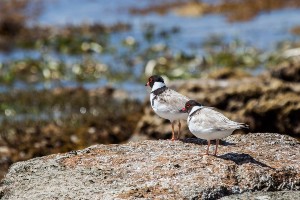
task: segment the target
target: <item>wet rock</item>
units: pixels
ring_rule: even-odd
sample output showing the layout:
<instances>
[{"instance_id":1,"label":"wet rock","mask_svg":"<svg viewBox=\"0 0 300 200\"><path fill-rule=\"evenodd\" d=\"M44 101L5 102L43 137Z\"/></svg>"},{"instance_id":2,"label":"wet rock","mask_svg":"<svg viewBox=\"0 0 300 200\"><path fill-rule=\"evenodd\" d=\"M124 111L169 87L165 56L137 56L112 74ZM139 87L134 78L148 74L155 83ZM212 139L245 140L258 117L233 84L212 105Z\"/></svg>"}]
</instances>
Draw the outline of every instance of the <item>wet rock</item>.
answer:
<instances>
[{"instance_id":1,"label":"wet rock","mask_svg":"<svg viewBox=\"0 0 300 200\"><path fill-rule=\"evenodd\" d=\"M6 175L7 170L9 167L13 162L11 158L12 154L12 149L11 151L8 147L4 146L0 146L0 167L1 165L0 170L0 178L4 177L5 173ZM1 198L1 194L0 196ZM3 170L4 169L6 170Z\"/></svg>"},{"instance_id":2,"label":"wet rock","mask_svg":"<svg viewBox=\"0 0 300 200\"><path fill-rule=\"evenodd\" d=\"M250 77L250 74L241 69L237 69L227 68L226 67L210 72L207 76L208 78L215 79L239 79L247 77Z\"/></svg>"},{"instance_id":3,"label":"wet rock","mask_svg":"<svg viewBox=\"0 0 300 200\"><path fill-rule=\"evenodd\" d=\"M266 73L256 77L233 78L227 79L216 79L206 78L183 81L177 81L170 84L170 87L185 95L202 103L203 105L216 107L218 109L228 117L233 120L249 124L252 132L278 132L282 134L287 134L295 136L300 136L300 122L297 117L300 116L300 83L290 83L273 77ZM169 138L171 134L171 126L168 121L160 118L152 111L149 100L146 101L144 109L144 115L141 119L136 128L134 138L139 137L135 135L141 134L146 135L149 139L154 138ZM191 136L184 121L183 129L183 133L182 137L189 137Z\"/></svg>"},{"instance_id":4,"label":"wet rock","mask_svg":"<svg viewBox=\"0 0 300 200\"><path fill-rule=\"evenodd\" d=\"M291 137L272 133L252 133L245 135L235 135L227 137L221 144L218 156L200 156L199 154L205 152L206 142L198 139L192 139L174 142L167 140L147 141L117 145L95 145L83 150L60 154L56 154L13 164L5 178L1 182L0 193L1 199L52 199L59 198L82 199L133 199L137 198L152 199L215 199L234 194L238 194L246 192L265 191L300 190L300 143Z\"/></svg>"},{"instance_id":5,"label":"wet rock","mask_svg":"<svg viewBox=\"0 0 300 200\"><path fill-rule=\"evenodd\" d=\"M274 77L281 79L285 81L294 82L300 82L300 58L299 56L295 56L297 57L292 58L288 61L286 61L282 63L277 67L275 67L272 69L271 70L271 75Z\"/></svg>"}]
</instances>

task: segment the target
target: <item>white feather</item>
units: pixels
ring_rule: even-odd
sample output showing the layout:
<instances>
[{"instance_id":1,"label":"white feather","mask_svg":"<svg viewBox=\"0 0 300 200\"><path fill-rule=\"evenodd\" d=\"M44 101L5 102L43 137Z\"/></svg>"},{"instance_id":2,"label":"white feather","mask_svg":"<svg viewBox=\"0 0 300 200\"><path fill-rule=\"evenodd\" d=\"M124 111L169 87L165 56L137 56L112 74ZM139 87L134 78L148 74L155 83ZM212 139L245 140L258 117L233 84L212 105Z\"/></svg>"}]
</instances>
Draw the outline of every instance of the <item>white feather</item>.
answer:
<instances>
[{"instance_id":1,"label":"white feather","mask_svg":"<svg viewBox=\"0 0 300 200\"><path fill-rule=\"evenodd\" d=\"M216 111L211 108L207 107L202 107L197 106L199 108L195 108L196 106L195 106L190 113L188 119L188 125L189 129L195 136L199 138L208 140L221 139L228 136L232 134L233 131L240 128L240 124L236 122L230 120L221 113ZM191 116L190 116L193 112L198 112Z\"/></svg>"},{"instance_id":2,"label":"white feather","mask_svg":"<svg viewBox=\"0 0 300 200\"><path fill-rule=\"evenodd\" d=\"M165 86L166 86L165 83L159 82L155 82L152 88L151 92L152 92L156 90Z\"/></svg>"},{"instance_id":3,"label":"white feather","mask_svg":"<svg viewBox=\"0 0 300 200\"><path fill-rule=\"evenodd\" d=\"M173 90L169 89L168 88L165 92L159 95L156 95L152 93L150 95L150 99L151 105L155 113L161 117L170 120L171 122L173 121L183 119L181 120L186 120L188 116L188 114L179 112L179 110L183 108L185 104L189 99ZM165 86L163 83L160 83L156 82L153 87L153 88L157 88L153 90L153 91L162 87Z\"/></svg>"}]
</instances>

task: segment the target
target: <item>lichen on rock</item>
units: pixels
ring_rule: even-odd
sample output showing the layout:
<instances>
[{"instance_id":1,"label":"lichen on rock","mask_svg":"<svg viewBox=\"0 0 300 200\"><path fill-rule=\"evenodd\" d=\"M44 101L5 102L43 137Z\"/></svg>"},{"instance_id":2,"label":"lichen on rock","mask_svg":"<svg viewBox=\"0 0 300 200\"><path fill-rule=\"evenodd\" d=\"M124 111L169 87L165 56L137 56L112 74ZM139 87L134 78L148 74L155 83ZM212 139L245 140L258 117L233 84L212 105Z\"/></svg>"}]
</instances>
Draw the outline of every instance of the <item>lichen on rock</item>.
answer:
<instances>
[{"instance_id":1,"label":"lichen on rock","mask_svg":"<svg viewBox=\"0 0 300 200\"><path fill-rule=\"evenodd\" d=\"M221 143L218 156L200 156L199 154L205 151L206 142L199 139L190 139L174 142L167 140L132 142L126 144L106 145L96 145L82 150L61 154L56 154L13 164L0 186L0 192L2 199L52 199L59 198L82 199L197 199L215 199L234 194L238 194L246 192L265 191L300 190L300 143L291 137L272 133L251 133L244 135L237 134L228 137Z\"/></svg>"}]
</instances>

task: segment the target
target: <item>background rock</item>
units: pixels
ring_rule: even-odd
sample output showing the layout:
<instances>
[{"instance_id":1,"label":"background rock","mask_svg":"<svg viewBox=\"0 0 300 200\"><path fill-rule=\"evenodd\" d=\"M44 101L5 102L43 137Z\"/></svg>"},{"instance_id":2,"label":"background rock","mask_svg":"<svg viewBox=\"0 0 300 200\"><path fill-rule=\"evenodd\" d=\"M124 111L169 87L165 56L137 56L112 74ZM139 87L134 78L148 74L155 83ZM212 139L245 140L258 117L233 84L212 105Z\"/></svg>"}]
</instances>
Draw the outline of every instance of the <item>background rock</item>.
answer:
<instances>
[{"instance_id":1,"label":"background rock","mask_svg":"<svg viewBox=\"0 0 300 200\"><path fill-rule=\"evenodd\" d=\"M255 77L249 77L242 75L243 79L237 78L236 73L231 77L226 70L226 78L233 77L229 79L214 79L206 78L183 81L177 81L169 84L170 87L187 96L200 102L204 105L218 108L223 113L232 120L249 124L251 132L277 132L294 136L300 136L300 121L298 116L300 116L300 83L295 82L293 83L274 78L268 73ZM144 108L144 115L139 122L135 131L135 134L132 139L140 138L139 134L142 134L148 138L171 138L171 126L168 120L162 119L155 115L151 108L149 99ZM183 129L183 137L192 137L189 132L185 123ZM221 71L220 77L223 77L224 71ZM216 74L214 77L218 77Z\"/></svg>"},{"instance_id":2,"label":"background rock","mask_svg":"<svg viewBox=\"0 0 300 200\"><path fill-rule=\"evenodd\" d=\"M96 145L83 150L60 154L56 154L13 164L8 173L0 185L0 199L53 199L57 198L68 199L134 199L138 198L145 199L214 199L233 194L237 194L245 192L264 191L300 190L300 143L291 137L272 133L255 133L243 135L235 135L228 137L222 143L219 150L219 156L200 156L199 153L204 153L206 146L206 142L196 139L191 139L173 142L168 140L148 141L118 145Z\"/></svg>"},{"instance_id":3,"label":"background rock","mask_svg":"<svg viewBox=\"0 0 300 200\"><path fill-rule=\"evenodd\" d=\"M280 64L279 66L272 69L270 71L273 77L275 77L286 81L293 82L300 82L300 57L298 56L296 56L291 59L285 61Z\"/></svg>"}]
</instances>

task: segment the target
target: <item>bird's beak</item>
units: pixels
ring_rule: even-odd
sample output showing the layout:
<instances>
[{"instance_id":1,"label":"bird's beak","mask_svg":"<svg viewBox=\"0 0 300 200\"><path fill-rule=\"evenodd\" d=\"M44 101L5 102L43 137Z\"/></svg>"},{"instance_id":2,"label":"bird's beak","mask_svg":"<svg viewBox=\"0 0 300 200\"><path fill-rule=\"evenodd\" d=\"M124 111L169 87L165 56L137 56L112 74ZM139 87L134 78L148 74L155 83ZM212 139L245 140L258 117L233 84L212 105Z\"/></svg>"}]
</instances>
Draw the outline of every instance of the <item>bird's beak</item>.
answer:
<instances>
[{"instance_id":1,"label":"bird's beak","mask_svg":"<svg viewBox=\"0 0 300 200\"><path fill-rule=\"evenodd\" d=\"M145 85L145 86L149 86L150 85L148 81Z\"/></svg>"},{"instance_id":2,"label":"bird's beak","mask_svg":"<svg viewBox=\"0 0 300 200\"><path fill-rule=\"evenodd\" d=\"M179 110L180 111L178 112L185 113L187 112L186 108L183 108Z\"/></svg>"}]
</instances>

